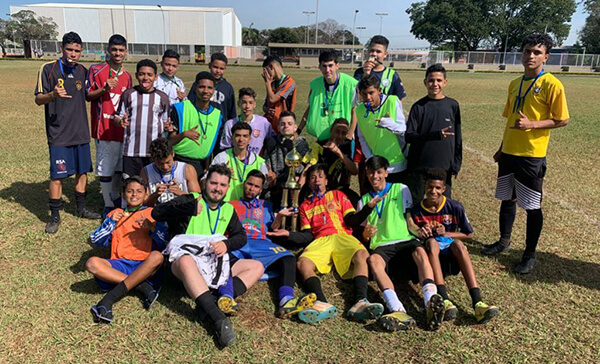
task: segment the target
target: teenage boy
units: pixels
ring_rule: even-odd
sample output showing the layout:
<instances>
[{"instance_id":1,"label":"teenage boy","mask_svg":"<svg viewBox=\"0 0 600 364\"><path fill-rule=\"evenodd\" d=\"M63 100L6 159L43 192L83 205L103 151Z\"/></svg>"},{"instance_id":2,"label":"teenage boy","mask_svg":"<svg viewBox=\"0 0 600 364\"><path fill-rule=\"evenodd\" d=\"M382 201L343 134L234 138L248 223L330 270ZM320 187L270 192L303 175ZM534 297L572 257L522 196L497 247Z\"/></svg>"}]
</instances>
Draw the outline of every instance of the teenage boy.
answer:
<instances>
[{"instance_id":1,"label":"teenage boy","mask_svg":"<svg viewBox=\"0 0 600 364\"><path fill-rule=\"evenodd\" d=\"M161 252L167 242L165 225L154 221L151 215L152 208L146 208L143 204L147 196L147 187L146 182L136 175L125 180L123 184L123 198L127 204L126 209L117 208L111 211L101 225L89 236L92 243L98 246L106 246L110 244L111 255L109 260L92 256L86 263L86 269L93 274L102 290L109 292L95 305L91 309L94 322L109 323L113 321L112 305L134 288L140 291L145 297L144 306L148 311L158 297L159 291L157 286L160 282L160 269L164 260Z\"/></svg>"},{"instance_id":2,"label":"teenage boy","mask_svg":"<svg viewBox=\"0 0 600 364\"><path fill-rule=\"evenodd\" d=\"M444 89L447 84L445 68L440 64L433 64L426 71L424 82L427 89L427 95L413 104L409 114L405 139L410 146L408 154L407 184L412 194L414 201L420 201L424 193L425 177L425 170L432 168L440 168L446 171L447 178L446 183L445 196L451 198L452 176L457 176L460 170L462 162L462 138L460 109L457 101L444 95Z\"/></svg>"},{"instance_id":3,"label":"teenage boy","mask_svg":"<svg viewBox=\"0 0 600 364\"><path fill-rule=\"evenodd\" d=\"M153 86L157 76L157 65L148 58L137 62L135 75L138 82L137 86L127 90L123 93L117 114L114 118L114 122L124 128L123 155L123 174L124 178L139 174L144 167L152 162L149 151L149 146L153 140L163 135L166 130L172 130L171 124L168 120L169 112L169 99L167 95Z\"/></svg>"},{"instance_id":4,"label":"teenage boy","mask_svg":"<svg viewBox=\"0 0 600 364\"><path fill-rule=\"evenodd\" d=\"M248 150L248 146L250 142L252 129L250 125L246 123L237 123L232 127L233 147L219 153L212 161L212 165L223 164L232 170L232 177L230 181L230 186L225 197L224 201L238 200L243 197L243 182L247 177L249 172L253 170L260 170L263 174L267 174L267 168L264 159L259 156L255 153Z\"/></svg>"},{"instance_id":5,"label":"teenage boy","mask_svg":"<svg viewBox=\"0 0 600 364\"><path fill-rule=\"evenodd\" d=\"M174 160L174 152L172 147L166 138L160 137L151 142L149 149L150 156L153 162L142 169L141 173L141 177L148 181L150 194L146 200L145 204L149 206L153 206L157 204L167 202L177 197L189 193L194 192L201 193L196 172L193 166L180 162Z\"/></svg>"},{"instance_id":6,"label":"teenage boy","mask_svg":"<svg viewBox=\"0 0 600 364\"><path fill-rule=\"evenodd\" d=\"M425 239L429 260L433 271L437 292L444 298L444 320L450 320L456 317L458 310L450 299L445 286L444 273L449 274L454 273L442 270L441 257L454 261L458 265L469 290L476 319L478 323L483 324L487 322L497 315L499 311L497 307L488 305L482 301L480 289L478 285L469 253L462 240L471 239L473 235L473 230L469 222L464 209L460 203L444 196L444 190L446 186L446 172L442 169L431 169L427 171L425 186L425 195L420 203L415 204L411 210L411 218L409 224L420 230L421 236ZM443 266L448 268L448 263Z\"/></svg>"},{"instance_id":7,"label":"teenage boy","mask_svg":"<svg viewBox=\"0 0 600 364\"><path fill-rule=\"evenodd\" d=\"M158 76L157 80L154 83L154 87L168 95L171 107L175 104L184 100L186 96L184 82L179 78L175 76L178 70L180 63L180 55L175 50L168 49L163 53L161 64L162 71Z\"/></svg>"},{"instance_id":8,"label":"teenage boy","mask_svg":"<svg viewBox=\"0 0 600 364\"><path fill-rule=\"evenodd\" d=\"M171 115L173 129L170 133L169 140L175 152L175 160L190 164L195 168L198 176L202 176L216 143L219 141L219 132L223 119L220 111L210 101L215 91L215 79L209 72L199 72L194 83L197 96L193 102L189 99L174 105Z\"/></svg>"},{"instance_id":9,"label":"teenage boy","mask_svg":"<svg viewBox=\"0 0 600 364\"><path fill-rule=\"evenodd\" d=\"M267 232L272 226L275 230L279 227L283 215L275 217L272 205L269 201L259 199L266 177L259 170L253 170L248 175L243 186L244 193L241 200L229 201L234 207L247 235L247 244L240 249L232 252L234 258L232 262L234 270L238 259L251 259L260 261L268 274L278 276L278 306L276 316L282 318L289 318L304 309L310 308L316 299L315 294L307 294L300 298L294 296L294 287L296 276L296 258L291 252L280 246L273 243L267 236ZM223 310L235 310L237 306L234 300L234 277L229 279L228 284L218 289L221 296L218 301L219 307Z\"/></svg>"},{"instance_id":10,"label":"teenage boy","mask_svg":"<svg viewBox=\"0 0 600 364\"><path fill-rule=\"evenodd\" d=\"M223 133L220 144L222 150L232 147L231 134L231 129L234 124L238 122L243 122L247 123L251 126L252 130L250 143L248 149L256 154L260 155L265 139L275 134L270 122L264 117L254 114L256 106L256 92L251 88L241 88L238 94L238 103L241 113L239 116L227 121L223 129Z\"/></svg>"},{"instance_id":11,"label":"teenage boy","mask_svg":"<svg viewBox=\"0 0 600 364\"><path fill-rule=\"evenodd\" d=\"M100 215L89 211L86 207L86 199L87 173L92 171L92 164L89 144L90 140L85 101L85 87L86 69L81 64L77 63L82 53L82 41L78 33L70 32L63 35L61 48L62 56L59 60L47 63L40 68L35 93L35 104L45 106L45 117L46 131L49 149L50 168L49 205L51 215L45 227L45 233L53 234L57 232L60 224L60 216L59 212L62 207L62 180L72 174L76 174L75 195L78 216L90 219L99 219Z\"/></svg>"},{"instance_id":12,"label":"teenage boy","mask_svg":"<svg viewBox=\"0 0 600 364\"><path fill-rule=\"evenodd\" d=\"M246 234L238 218L232 205L223 201L229 187L229 181L231 177L231 172L225 165L215 165L208 169L206 180L206 189L202 196L196 193L180 196L170 201L156 206L152 212L152 217L157 221L167 221L170 236L175 236L180 234L221 235L228 236L225 240L211 243L212 248L218 257L240 248L246 244ZM214 326L218 341L223 346L231 346L236 338L231 323L219 308L201 272L203 268L191 255L184 255L172 262L171 269L175 276L182 281L188 294L195 301L199 317L203 322L206 317Z\"/></svg>"},{"instance_id":13,"label":"teenage boy","mask_svg":"<svg viewBox=\"0 0 600 364\"><path fill-rule=\"evenodd\" d=\"M124 131L122 127L114 123L113 120L120 102L121 95L128 89L132 87L132 77L127 71L123 70L123 63L128 53L126 40L122 35L114 34L109 39L107 51L107 61L99 64L92 65L88 71L87 92L86 98L90 103L92 137L96 140L96 172L99 178L106 212L114 207L113 201L119 196L119 185L121 181Z\"/></svg>"},{"instance_id":14,"label":"teenage boy","mask_svg":"<svg viewBox=\"0 0 600 364\"><path fill-rule=\"evenodd\" d=\"M394 272L393 268L411 266L411 259L417 267L419 282L422 288L428 325L430 329L437 330L443 321L444 311L443 299L437 292L432 269L428 259L427 254L421 243L416 237L422 237L417 229L410 230L408 222L410 218L409 210L412 206L412 200L410 192L406 186L400 183L393 183L387 182L389 163L386 158L379 156L373 156L366 161L366 174L371 188L370 192L362 196L359 206L359 212L367 215L363 238L369 242L372 253L368 260L369 266L380 289L387 307L390 313L381 317L379 324L387 331L405 330L414 325L414 321L406 312L395 291L390 275Z\"/></svg>"},{"instance_id":15,"label":"teenage boy","mask_svg":"<svg viewBox=\"0 0 600 364\"><path fill-rule=\"evenodd\" d=\"M369 42L368 55L368 59L364 62L362 67L357 69L354 74L354 78L359 81L364 77L372 75L380 80L380 84L381 92L386 95L396 95L400 101L407 96L401 80L397 72L394 70L385 66L383 62L388 55L389 40L385 37L381 35L374 35Z\"/></svg>"},{"instance_id":16,"label":"teenage boy","mask_svg":"<svg viewBox=\"0 0 600 364\"><path fill-rule=\"evenodd\" d=\"M521 261L514 270L518 273L526 274L532 271L536 263L535 252L543 226L543 216L541 207L543 179L546 171L546 155L551 129L562 127L568 124L570 118L567 106L565 91L561 82L554 76L544 71L543 66L547 60L552 46L552 39L546 34L534 34L527 37L522 43L522 63L524 67L524 75L512 81L509 87L508 97L503 114L507 121L500 149L494 154L494 159L498 164L498 177L496 191L496 198L502 200L500 211L500 239L495 243L484 247L481 252L491 255L506 251L510 245L510 238L515 217L517 204L527 211L526 247Z\"/></svg>"},{"instance_id":17,"label":"teenage boy","mask_svg":"<svg viewBox=\"0 0 600 364\"><path fill-rule=\"evenodd\" d=\"M323 75L316 78L310 82L310 88L308 100L308 106L304 114L298 129L300 134L306 124L307 132L321 141L329 139L331 126L334 120L338 118L343 118L347 120L351 120L352 113L351 112L357 102L356 93L356 86L358 81L346 74L339 72L339 63L336 51L324 51L319 56L319 69ZM355 125L351 125L349 136L354 135Z\"/></svg>"},{"instance_id":18,"label":"teenage boy","mask_svg":"<svg viewBox=\"0 0 600 364\"><path fill-rule=\"evenodd\" d=\"M407 164L405 156L407 147L404 137L406 129L406 121L403 113L401 101L394 95L386 95L381 92L379 80L374 76L368 76L359 80L358 89L363 101L354 111L354 117L357 122L357 132L362 152L367 160L375 155L384 157L388 160L390 165L388 170L389 174L387 181L394 183L403 182Z\"/></svg>"},{"instance_id":19,"label":"teenage boy","mask_svg":"<svg viewBox=\"0 0 600 364\"><path fill-rule=\"evenodd\" d=\"M263 63L263 72L262 76L265 83L266 95L265 101L263 105L263 109L265 116L271 124L274 130L279 130L279 122L280 114L284 111L289 111L294 112L296 104L296 96L297 90L295 81L288 75L284 73L281 59L275 55L271 55L266 58Z\"/></svg>"}]
</instances>

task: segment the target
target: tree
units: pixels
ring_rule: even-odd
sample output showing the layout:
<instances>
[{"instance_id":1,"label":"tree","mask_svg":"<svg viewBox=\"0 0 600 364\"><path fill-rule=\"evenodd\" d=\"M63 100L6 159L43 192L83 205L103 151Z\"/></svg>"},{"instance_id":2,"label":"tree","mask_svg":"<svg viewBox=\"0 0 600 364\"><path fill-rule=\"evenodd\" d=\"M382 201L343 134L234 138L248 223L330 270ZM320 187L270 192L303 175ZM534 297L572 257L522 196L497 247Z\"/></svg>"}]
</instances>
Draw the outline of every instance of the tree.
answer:
<instances>
[{"instance_id":1,"label":"tree","mask_svg":"<svg viewBox=\"0 0 600 364\"><path fill-rule=\"evenodd\" d=\"M11 19L6 26L7 31L14 35L15 42L22 42L26 58L31 58L31 40L39 39L44 40L54 40L58 34L57 31L57 24L49 17L36 17L36 15L33 11L27 10L23 10L11 15Z\"/></svg>"},{"instance_id":2,"label":"tree","mask_svg":"<svg viewBox=\"0 0 600 364\"><path fill-rule=\"evenodd\" d=\"M269 31L268 42L273 43L300 43L300 39L296 33L289 28L285 27L280 27Z\"/></svg>"},{"instance_id":3,"label":"tree","mask_svg":"<svg viewBox=\"0 0 600 364\"><path fill-rule=\"evenodd\" d=\"M6 54L7 43L9 36L9 35L7 31L7 27L8 21L4 20L5 19L0 19L0 46L2 53L2 58L6 57L7 53Z\"/></svg>"},{"instance_id":4,"label":"tree","mask_svg":"<svg viewBox=\"0 0 600 364\"><path fill-rule=\"evenodd\" d=\"M579 33L579 39L582 45L586 48L586 52L591 53L600 53L600 4L596 1L589 1L585 3L586 7L585 8L588 15L585 24Z\"/></svg>"},{"instance_id":5,"label":"tree","mask_svg":"<svg viewBox=\"0 0 600 364\"><path fill-rule=\"evenodd\" d=\"M244 27L242 30L242 44L246 46L262 46L266 45L266 39L263 37L258 29Z\"/></svg>"}]
</instances>

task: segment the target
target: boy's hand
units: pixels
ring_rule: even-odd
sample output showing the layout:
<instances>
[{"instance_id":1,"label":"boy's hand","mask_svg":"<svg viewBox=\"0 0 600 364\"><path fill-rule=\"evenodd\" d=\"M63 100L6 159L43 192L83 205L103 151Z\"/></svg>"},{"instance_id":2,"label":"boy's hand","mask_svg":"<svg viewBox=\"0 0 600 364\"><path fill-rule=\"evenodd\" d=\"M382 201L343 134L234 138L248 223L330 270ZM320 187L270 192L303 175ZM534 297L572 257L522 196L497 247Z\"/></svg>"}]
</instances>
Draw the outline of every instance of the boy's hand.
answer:
<instances>
[{"instance_id":1,"label":"boy's hand","mask_svg":"<svg viewBox=\"0 0 600 364\"><path fill-rule=\"evenodd\" d=\"M179 89L177 89L177 97L181 102L186 96L185 92Z\"/></svg>"},{"instance_id":2,"label":"boy's hand","mask_svg":"<svg viewBox=\"0 0 600 364\"><path fill-rule=\"evenodd\" d=\"M268 165L268 172L266 176L268 182L270 186L273 186L275 184L277 177L277 175L272 170L270 165Z\"/></svg>"},{"instance_id":3,"label":"boy's hand","mask_svg":"<svg viewBox=\"0 0 600 364\"><path fill-rule=\"evenodd\" d=\"M497 163L499 162L502 152L500 148L493 156L494 161Z\"/></svg>"},{"instance_id":4,"label":"boy's hand","mask_svg":"<svg viewBox=\"0 0 600 364\"><path fill-rule=\"evenodd\" d=\"M185 193L180 187L178 183L177 185L176 178L174 178L171 183L168 187L169 192L173 193L174 195L179 196L185 194Z\"/></svg>"},{"instance_id":5,"label":"boy's hand","mask_svg":"<svg viewBox=\"0 0 600 364\"><path fill-rule=\"evenodd\" d=\"M68 98L66 99L72 98L72 96L67 94L66 89L65 91L64 86L62 86L59 84L57 84L52 92L52 95L54 99L59 98Z\"/></svg>"},{"instance_id":6,"label":"boy's hand","mask_svg":"<svg viewBox=\"0 0 600 364\"><path fill-rule=\"evenodd\" d=\"M429 225L425 225L421 227L418 232L418 237L422 239L427 238L433 237L433 233Z\"/></svg>"},{"instance_id":7,"label":"boy's hand","mask_svg":"<svg viewBox=\"0 0 600 364\"><path fill-rule=\"evenodd\" d=\"M388 195L386 194L383 196L377 196L371 199L367 204L368 207L371 208L376 208L374 207Z\"/></svg>"},{"instance_id":8,"label":"boy's hand","mask_svg":"<svg viewBox=\"0 0 600 364\"><path fill-rule=\"evenodd\" d=\"M136 221L135 221L139 228L146 229L150 229L152 228L154 224L148 219L143 217L136 219Z\"/></svg>"},{"instance_id":9,"label":"boy's hand","mask_svg":"<svg viewBox=\"0 0 600 364\"><path fill-rule=\"evenodd\" d=\"M130 124L128 117L129 116L125 113L122 119L120 117L118 121L118 122L120 126L124 128L129 126ZM115 117L115 121L117 122L117 118L119 117Z\"/></svg>"},{"instance_id":10,"label":"boy's hand","mask_svg":"<svg viewBox=\"0 0 600 364\"><path fill-rule=\"evenodd\" d=\"M198 145L200 146L198 140L200 136L200 135L197 131L198 126L196 126L192 128L183 132L184 137L185 137L193 141Z\"/></svg>"},{"instance_id":11,"label":"boy's hand","mask_svg":"<svg viewBox=\"0 0 600 364\"><path fill-rule=\"evenodd\" d=\"M364 75L370 75L372 70L372 69L376 67L376 64L374 60L370 60L372 59L370 58L365 62L363 64L363 69Z\"/></svg>"},{"instance_id":12,"label":"boy's hand","mask_svg":"<svg viewBox=\"0 0 600 364\"><path fill-rule=\"evenodd\" d=\"M328 140L323 146L323 148L328 149L333 153L337 155L340 158L344 157L343 156L343 154L339 148L338 145L333 142L334 141Z\"/></svg>"},{"instance_id":13,"label":"boy's hand","mask_svg":"<svg viewBox=\"0 0 600 364\"><path fill-rule=\"evenodd\" d=\"M203 208L203 200L201 194L197 200L197 211L196 216L200 214L202 212Z\"/></svg>"},{"instance_id":14,"label":"boy's hand","mask_svg":"<svg viewBox=\"0 0 600 364\"><path fill-rule=\"evenodd\" d=\"M271 231L267 231L267 236L272 237L289 237L290 233L288 230L282 229L276 229L278 230Z\"/></svg>"},{"instance_id":15,"label":"boy's hand","mask_svg":"<svg viewBox=\"0 0 600 364\"><path fill-rule=\"evenodd\" d=\"M446 127L441 129L441 133L442 139L446 139L449 136L454 136L455 134L456 133L452 132L447 131L452 128L452 125L450 125Z\"/></svg>"},{"instance_id":16,"label":"boy's hand","mask_svg":"<svg viewBox=\"0 0 600 364\"><path fill-rule=\"evenodd\" d=\"M164 131L169 132L169 133L174 131L174 129L173 124L170 118L168 118L166 122L164 124Z\"/></svg>"},{"instance_id":17,"label":"boy's hand","mask_svg":"<svg viewBox=\"0 0 600 364\"><path fill-rule=\"evenodd\" d=\"M222 241L217 241L219 242L210 242L213 252L218 256L216 257L221 257L227 252L227 248L226 244Z\"/></svg>"},{"instance_id":18,"label":"boy's hand","mask_svg":"<svg viewBox=\"0 0 600 364\"><path fill-rule=\"evenodd\" d=\"M273 78L271 74L270 73L266 68L263 68L263 75L262 75L265 82L269 84L273 82Z\"/></svg>"},{"instance_id":19,"label":"boy's hand","mask_svg":"<svg viewBox=\"0 0 600 364\"><path fill-rule=\"evenodd\" d=\"M111 78L107 79L107 80L103 88L104 88L105 91L108 91L113 88L117 86L118 82L118 80L115 76L115 78Z\"/></svg>"},{"instance_id":20,"label":"boy's hand","mask_svg":"<svg viewBox=\"0 0 600 364\"><path fill-rule=\"evenodd\" d=\"M435 222L434 225L433 229L436 235L440 236L444 234L445 233L445 229L444 225L438 222Z\"/></svg>"},{"instance_id":21,"label":"boy's hand","mask_svg":"<svg viewBox=\"0 0 600 364\"><path fill-rule=\"evenodd\" d=\"M292 216L297 213L295 209L293 208L284 208L286 209L282 209L277 213L285 217L289 217Z\"/></svg>"},{"instance_id":22,"label":"boy's hand","mask_svg":"<svg viewBox=\"0 0 600 364\"><path fill-rule=\"evenodd\" d=\"M372 237L376 235L378 230L377 226L369 224L368 223L363 232L363 237L365 240L369 240Z\"/></svg>"},{"instance_id":23,"label":"boy's hand","mask_svg":"<svg viewBox=\"0 0 600 364\"><path fill-rule=\"evenodd\" d=\"M531 129L535 127L534 122L533 122L521 111L519 111L520 118L517 119L513 127L510 127L510 129L515 129L522 130Z\"/></svg>"},{"instance_id":24,"label":"boy's hand","mask_svg":"<svg viewBox=\"0 0 600 364\"><path fill-rule=\"evenodd\" d=\"M158 184L157 187L156 192L159 196L163 194L168 188L169 187L168 184L160 183L162 184Z\"/></svg>"},{"instance_id":25,"label":"boy's hand","mask_svg":"<svg viewBox=\"0 0 600 364\"><path fill-rule=\"evenodd\" d=\"M118 222L124 215L124 211L122 210L117 210L112 214L111 218L114 222Z\"/></svg>"}]
</instances>

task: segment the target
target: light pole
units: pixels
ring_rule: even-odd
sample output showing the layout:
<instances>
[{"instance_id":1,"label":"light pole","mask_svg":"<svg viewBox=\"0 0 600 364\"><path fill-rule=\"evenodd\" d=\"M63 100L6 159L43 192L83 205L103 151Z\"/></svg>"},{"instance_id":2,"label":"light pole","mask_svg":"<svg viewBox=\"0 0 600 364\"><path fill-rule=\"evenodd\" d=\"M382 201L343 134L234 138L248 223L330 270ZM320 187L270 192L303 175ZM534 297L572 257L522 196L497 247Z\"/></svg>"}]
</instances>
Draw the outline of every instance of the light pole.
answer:
<instances>
[{"instance_id":1,"label":"light pole","mask_svg":"<svg viewBox=\"0 0 600 364\"><path fill-rule=\"evenodd\" d=\"M382 32L382 21L384 16L388 16L390 14L386 13L376 13L374 14L380 17L380 29L379 33L381 36Z\"/></svg>"},{"instance_id":2,"label":"light pole","mask_svg":"<svg viewBox=\"0 0 600 364\"><path fill-rule=\"evenodd\" d=\"M308 41L309 32L310 22L310 16L316 13L313 11L303 11L302 13L307 15L307 24L305 34L305 42L307 45Z\"/></svg>"},{"instance_id":3,"label":"light pole","mask_svg":"<svg viewBox=\"0 0 600 364\"><path fill-rule=\"evenodd\" d=\"M353 24L352 33L352 65L354 65L355 57L355 48L354 50L355 42L355 38L356 26L355 26L357 14L359 13L359 9L355 9Z\"/></svg>"},{"instance_id":4,"label":"light pole","mask_svg":"<svg viewBox=\"0 0 600 364\"><path fill-rule=\"evenodd\" d=\"M366 27L362 26L358 27L355 28L359 31L358 34L359 42L360 40L361 31L366 29ZM361 58L362 56L362 50L361 52Z\"/></svg>"},{"instance_id":5,"label":"light pole","mask_svg":"<svg viewBox=\"0 0 600 364\"><path fill-rule=\"evenodd\" d=\"M318 6L319 2L320 1L316 0L316 12L315 17L316 15L315 32L315 44L318 44Z\"/></svg>"},{"instance_id":6,"label":"light pole","mask_svg":"<svg viewBox=\"0 0 600 364\"><path fill-rule=\"evenodd\" d=\"M163 47L164 45L163 54L166 50L166 27L164 13L162 6L159 4L157 4L157 6L160 10L162 15L163 25Z\"/></svg>"},{"instance_id":7,"label":"light pole","mask_svg":"<svg viewBox=\"0 0 600 364\"><path fill-rule=\"evenodd\" d=\"M123 15L124 19L125 35L126 39L129 39L128 34L127 28L126 13L125 0L122 1L123 5Z\"/></svg>"}]
</instances>

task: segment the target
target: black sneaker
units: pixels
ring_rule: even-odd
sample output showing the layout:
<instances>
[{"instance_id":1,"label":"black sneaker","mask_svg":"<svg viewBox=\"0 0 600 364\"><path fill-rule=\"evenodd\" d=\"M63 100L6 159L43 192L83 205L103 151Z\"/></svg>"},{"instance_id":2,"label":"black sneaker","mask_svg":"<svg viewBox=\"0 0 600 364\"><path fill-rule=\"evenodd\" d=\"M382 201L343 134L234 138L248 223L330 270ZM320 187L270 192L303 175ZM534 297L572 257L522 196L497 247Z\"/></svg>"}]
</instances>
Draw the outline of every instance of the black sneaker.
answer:
<instances>
[{"instance_id":1,"label":"black sneaker","mask_svg":"<svg viewBox=\"0 0 600 364\"><path fill-rule=\"evenodd\" d=\"M237 336L233 330L231 322L226 318L215 323L215 331L219 344L225 347L231 346L234 342L236 340Z\"/></svg>"},{"instance_id":2,"label":"black sneaker","mask_svg":"<svg viewBox=\"0 0 600 364\"><path fill-rule=\"evenodd\" d=\"M483 246L481 252L486 255L495 255L506 251L510 249L510 241L509 243L505 243L501 241L500 241L495 242L495 243Z\"/></svg>"},{"instance_id":3,"label":"black sneaker","mask_svg":"<svg viewBox=\"0 0 600 364\"><path fill-rule=\"evenodd\" d=\"M515 268L515 272L521 274L528 274L532 271L535 266L536 262L536 259L531 257L523 257L521 261Z\"/></svg>"},{"instance_id":4,"label":"black sneaker","mask_svg":"<svg viewBox=\"0 0 600 364\"><path fill-rule=\"evenodd\" d=\"M161 288L157 289L159 290L152 290L144 300L143 305L143 306L146 310L150 310L150 309L156 300L158 299Z\"/></svg>"},{"instance_id":5,"label":"black sneaker","mask_svg":"<svg viewBox=\"0 0 600 364\"><path fill-rule=\"evenodd\" d=\"M100 214L92 212L86 208L82 209L84 210L78 211L77 215L79 218L83 218L87 219L96 220L102 219L102 217Z\"/></svg>"},{"instance_id":6,"label":"black sneaker","mask_svg":"<svg viewBox=\"0 0 600 364\"><path fill-rule=\"evenodd\" d=\"M61 222L59 217L50 217L45 227L45 233L50 234L54 234L58 231L60 223Z\"/></svg>"}]
</instances>

